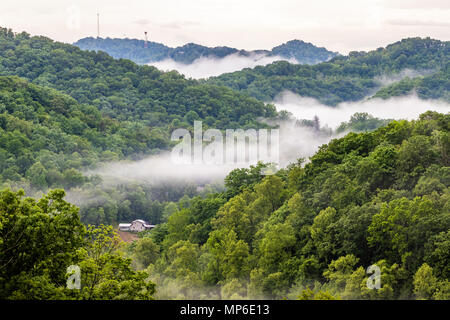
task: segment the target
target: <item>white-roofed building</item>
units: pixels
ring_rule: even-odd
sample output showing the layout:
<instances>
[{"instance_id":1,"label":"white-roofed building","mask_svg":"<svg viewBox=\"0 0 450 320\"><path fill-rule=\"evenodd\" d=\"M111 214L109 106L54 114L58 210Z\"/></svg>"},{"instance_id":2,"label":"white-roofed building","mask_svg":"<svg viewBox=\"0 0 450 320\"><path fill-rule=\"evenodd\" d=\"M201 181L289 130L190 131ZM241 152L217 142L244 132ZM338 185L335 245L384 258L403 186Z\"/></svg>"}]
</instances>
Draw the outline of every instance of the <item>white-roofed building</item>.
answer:
<instances>
[{"instance_id":1,"label":"white-roofed building","mask_svg":"<svg viewBox=\"0 0 450 320\"><path fill-rule=\"evenodd\" d=\"M141 232L143 231L152 229L156 227L155 225L148 224L147 222L141 219L136 219L138 220L135 220L130 223L120 223L119 226L119 230L122 231L126 231Z\"/></svg>"}]
</instances>

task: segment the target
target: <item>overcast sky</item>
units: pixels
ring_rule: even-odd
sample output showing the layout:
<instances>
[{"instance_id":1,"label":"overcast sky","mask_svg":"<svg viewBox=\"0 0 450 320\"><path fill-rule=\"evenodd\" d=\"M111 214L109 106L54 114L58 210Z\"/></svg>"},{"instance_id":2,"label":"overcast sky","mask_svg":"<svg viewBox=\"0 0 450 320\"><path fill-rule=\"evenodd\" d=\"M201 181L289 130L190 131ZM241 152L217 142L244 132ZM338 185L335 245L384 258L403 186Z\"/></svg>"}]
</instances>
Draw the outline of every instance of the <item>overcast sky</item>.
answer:
<instances>
[{"instance_id":1,"label":"overcast sky","mask_svg":"<svg viewBox=\"0 0 450 320\"><path fill-rule=\"evenodd\" d=\"M100 37L125 37L142 39L146 30L150 40L163 43L170 46L176 46L191 42L212 46L224 45L244 49L268 49L292 39L301 39L345 54L353 50L369 50L378 48L406 37L417 36L428 36L442 40L450 40L450 0L263 0L83 0L2 0L0 12L0 26L11 28L15 31L26 31L34 35L44 35L56 40L71 43L85 36L97 36L97 12L100 12Z\"/></svg>"}]
</instances>

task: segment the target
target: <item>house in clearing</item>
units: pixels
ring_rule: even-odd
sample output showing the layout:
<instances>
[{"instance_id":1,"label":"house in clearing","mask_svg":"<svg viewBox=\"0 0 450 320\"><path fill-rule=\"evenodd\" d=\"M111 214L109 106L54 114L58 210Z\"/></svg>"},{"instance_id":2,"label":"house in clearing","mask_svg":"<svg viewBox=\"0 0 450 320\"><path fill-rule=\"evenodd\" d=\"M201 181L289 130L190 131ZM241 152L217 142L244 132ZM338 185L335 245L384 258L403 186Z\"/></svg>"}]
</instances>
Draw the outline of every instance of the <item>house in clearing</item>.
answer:
<instances>
[{"instance_id":1,"label":"house in clearing","mask_svg":"<svg viewBox=\"0 0 450 320\"><path fill-rule=\"evenodd\" d=\"M130 223L120 223L119 226L119 230L122 231L140 232L142 231L154 229L155 225L148 224L146 221L140 219L136 219L138 220L135 220Z\"/></svg>"}]
</instances>

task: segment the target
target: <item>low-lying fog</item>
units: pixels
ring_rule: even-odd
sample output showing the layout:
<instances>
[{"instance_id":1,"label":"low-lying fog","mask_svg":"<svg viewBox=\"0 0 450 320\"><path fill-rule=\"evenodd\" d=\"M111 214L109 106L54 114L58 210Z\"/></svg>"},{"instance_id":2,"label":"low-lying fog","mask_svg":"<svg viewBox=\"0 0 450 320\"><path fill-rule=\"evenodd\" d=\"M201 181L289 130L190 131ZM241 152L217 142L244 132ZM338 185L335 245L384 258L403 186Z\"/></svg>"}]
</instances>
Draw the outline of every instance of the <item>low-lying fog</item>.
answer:
<instances>
[{"instance_id":1,"label":"low-lying fog","mask_svg":"<svg viewBox=\"0 0 450 320\"><path fill-rule=\"evenodd\" d=\"M241 70L245 68L252 68L258 66L264 66L279 60L285 60L293 63L297 63L296 60L290 60L277 56L270 56L259 54L252 54L249 56L245 56L235 53L221 58L201 57L195 60L190 64L186 64L175 61L171 59L167 59L158 62L154 62L147 64L157 68L162 71L168 71L175 70L189 78L200 79L214 76L218 76L222 74Z\"/></svg>"},{"instance_id":2,"label":"low-lying fog","mask_svg":"<svg viewBox=\"0 0 450 320\"><path fill-rule=\"evenodd\" d=\"M321 127L335 128L344 121L348 121L352 115L358 112L367 112L375 117L387 119L416 119L422 113L428 110L432 110L444 113L450 112L450 104L441 101L427 100L422 100L414 96L395 98L385 100L375 99L362 102L348 103L342 103L335 107L326 106L311 98L303 98L291 93L286 92L277 98L274 102L278 110L286 110L290 112L298 119L313 119L315 115L319 118ZM154 156L139 161L111 163L106 164L100 169L90 173L100 174L107 185L111 184L133 182L152 183L178 181L189 181L202 184L220 181L234 168L244 166L240 165L188 165L176 164L172 160L169 152ZM280 124L280 133L279 137L280 145L279 152L280 166L283 167L301 157L307 158L315 153L319 146L328 142L333 138L338 137L337 134L320 132L310 127L297 127L293 121L287 121Z\"/></svg>"},{"instance_id":3,"label":"low-lying fog","mask_svg":"<svg viewBox=\"0 0 450 320\"><path fill-rule=\"evenodd\" d=\"M347 102L341 103L334 107L327 106L314 99L302 97L287 91L279 95L274 101L277 111L285 110L293 114L293 116L299 119L312 119L317 115L322 125L326 125L334 129L339 126L342 122L349 120L352 115L358 112L365 112L377 118L386 119L406 119L408 120L417 119L419 115L429 110L445 113L450 112L450 104L439 100L423 100L414 95L391 98L386 100L378 99L370 99L365 101L355 102Z\"/></svg>"}]
</instances>

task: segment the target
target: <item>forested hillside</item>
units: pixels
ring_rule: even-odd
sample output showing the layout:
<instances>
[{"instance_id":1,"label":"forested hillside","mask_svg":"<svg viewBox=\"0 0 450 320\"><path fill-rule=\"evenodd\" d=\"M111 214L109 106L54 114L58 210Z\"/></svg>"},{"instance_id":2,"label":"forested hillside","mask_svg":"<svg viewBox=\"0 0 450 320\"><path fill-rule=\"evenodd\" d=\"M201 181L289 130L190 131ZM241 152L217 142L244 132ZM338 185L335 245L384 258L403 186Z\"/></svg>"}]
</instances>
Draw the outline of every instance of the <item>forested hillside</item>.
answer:
<instances>
[{"instance_id":1,"label":"forested hillside","mask_svg":"<svg viewBox=\"0 0 450 320\"><path fill-rule=\"evenodd\" d=\"M165 203L180 199L185 194L191 196L195 194L195 188L189 184L168 184L162 187L133 185L104 188L100 187L102 180L98 175L85 176L83 170L94 168L100 163L135 157L166 146L168 134L159 128L153 128L129 121L119 121L103 115L96 107L78 103L74 98L53 89L36 85L15 76L6 77L0 76L0 186L17 187L23 188L29 193L38 193L53 188L75 189L81 206L82 222L98 225L102 223L111 224L141 218L160 223L164 211Z\"/></svg>"},{"instance_id":2,"label":"forested hillside","mask_svg":"<svg viewBox=\"0 0 450 320\"><path fill-rule=\"evenodd\" d=\"M262 128L283 120L316 130L312 136L333 132L327 127L321 127L318 119L291 119L288 112L277 113L273 105L263 103L285 89L334 105L342 101L356 101L371 95L384 98L416 91L420 97L449 100L449 42L418 38L408 39L368 53L355 53L312 66L280 62L215 78L209 82L188 80L176 72L164 72L123 59L116 60L103 52L84 51L74 46L0 28L0 299L151 299L155 298L228 299L256 298L295 299L450 299L450 129L450 115L428 111L414 121L382 119L358 112L337 128L336 133L347 134L324 145L309 159L300 159L272 175L262 173L267 163L231 171L224 180L224 186L198 186L188 181L164 181L158 185L141 181L105 183L100 175L85 172L107 162L139 160L171 147L170 134L174 128L192 129L194 120L203 120L203 128ZM114 230L119 222L129 222L135 219L144 219L158 227L139 234L139 240L124 244ZM367 268L373 264L381 270L381 288L373 291L367 287ZM79 290L68 290L66 280L71 274L70 265L80 266L82 282ZM424 75L390 82L381 88L380 78L400 75L407 68ZM292 55L297 43L289 43L281 49Z\"/></svg>"},{"instance_id":3,"label":"forested hillside","mask_svg":"<svg viewBox=\"0 0 450 320\"><path fill-rule=\"evenodd\" d=\"M248 51L224 46L218 47L209 47L191 43L181 46L175 48L171 48L159 43L148 41L145 48L145 40L129 39L122 39L100 38L87 37L76 41L74 45L84 50L104 51L113 57L118 59L122 58L131 60L137 63L142 64L170 59L174 61L186 64L191 64L197 59L202 57L215 58L222 58L232 54L243 56L257 55L272 56L276 56L288 59L295 59L298 63L313 64L326 61L337 55L337 53L329 51L321 47L317 47L312 44L297 40L293 40L273 48L272 50L258 50Z\"/></svg>"},{"instance_id":4,"label":"forested hillside","mask_svg":"<svg viewBox=\"0 0 450 320\"><path fill-rule=\"evenodd\" d=\"M225 179L227 192L194 199L188 208L181 208L170 216L167 223L159 226L130 249L140 267L148 270L157 284L160 297L203 298L250 298L403 299L450 299L449 271L450 219L450 143L449 136L450 116L427 111L416 121L394 121L385 127L366 133L351 133L322 147L304 167L298 162L272 176L261 176L262 165L248 169L236 169ZM366 268L374 264L381 269L381 289L371 291L366 285L367 277Z\"/></svg>"},{"instance_id":5,"label":"forested hillside","mask_svg":"<svg viewBox=\"0 0 450 320\"><path fill-rule=\"evenodd\" d=\"M167 222L141 236L137 242L122 247L111 227L85 227L80 223L76 208L63 200L64 192L58 189L39 200L24 198L23 192L1 191L0 196L1 223L0 228L0 265L0 297L20 299L107 299L196 298L381 299L449 299L450 193L450 163L449 116L428 111L416 121L394 121L372 132L352 133L323 145L304 167L301 160L272 176L261 175L262 165L232 171L225 180L227 191L182 202L173 208ZM70 290L65 287L66 265L75 264L81 266L83 283L81 290ZM376 290L368 289L366 267L376 265L381 270L381 288Z\"/></svg>"},{"instance_id":6,"label":"forested hillside","mask_svg":"<svg viewBox=\"0 0 450 320\"><path fill-rule=\"evenodd\" d=\"M193 120L203 120L203 128L245 128L268 127L257 119L276 115L274 107L224 87L205 85L185 79L177 73L163 73L152 67L137 65L127 60L116 60L103 53L85 52L73 46L59 43L43 37L30 37L27 33L15 34L9 29L0 29L0 186L22 187L30 194L37 194L50 188L77 189L74 197L81 206L81 215L83 222L97 224L113 224L134 219L141 218L157 223L161 221L166 205L183 197L196 195L195 188L188 182L175 184L167 183L162 186L139 185L113 186L101 189L102 178L95 175L88 177L83 174L84 170L94 168L100 163L126 159L135 160L171 147L170 134L176 128L192 129Z\"/></svg>"},{"instance_id":7,"label":"forested hillside","mask_svg":"<svg viewBox=\"0 0 450 320\"><path fill-rule=\"evenodd\" d=\"M208 83L224 85L247 93L263 101L271 101L284 90L288 90L303 96L316 98L321 102L328 105L335 105L344 101L357 101L373 95L384 98L406 94L415 90L420 98L441 98L450 102L450 67L449 62L450 48L449 43L431 39L409 38L370 52L352 52L347 56L337 56L329 61L314 65L294 65L284 61L222 75L215 78L208 79ZM399 73L405 70L414 70L419 74L414 77L405 79L395 80ZM385 86L383 78L392 78L394 83Z\"/></svg>"},{"instance_id":8,"label":"forested hillside","mask_svg":"<svg viewBox=\"0 0 450 320\"><path fill-rule=\"evenodd\" d=\"M275 56L279 56L288 59L293 59L301 64L306 64L311 65L330 60L332 58L338 55L338 53L329 51L322 47L317 47L310 43L299 40L291 40L281 45L274 47L271 51L271 55Z\"/></svg>"},{"instance_id":9,"label":"forested hillside","mask_svg":"<svg viewBox=\"0 0 450 320\"><path fill-rule=\"evenodd\" d=\"M145 64L150 62L164 60L172 49L163 44L150 41L147 42L147 48L145 48L145 41L136 39L121 39L101 38L87 37L78 40L73 44L83 50L102 51L117 59L128 59L139 64Z\"/></svg>"},{"instance_id":10,"label":"forested hillside","mask_svg":"<svg viewBox=\"0 0 450 320\"><path fill-rule=\"evenodd\" d=\"M189 125L196 119L204 119L206 124L219 128L254 127L259 125L255 118L275 115L273 106L265 105L257 100L223 87L212 85L203 85L187 79L175 72L164 73L151 66L139 66L126 59L116 60L103 52L88 52L71 45L56 42L44 37L31 37L25 33L15 34L10 29L0 29L0 75L16 75L27 79L36 84L51 87L68 94L82 104L89 104L98 108L103 115L122 121L133 121L136 125L141 124L149 128Z\"/></svg>"},{"instance_id":11,"label":"forested hillside","mask_svg":"<svg viewBox=\"0 0 450 320\"><path fill-rule=\"evenodd\" d=\"M62 299L66 300L79 299L89 300L116 299L152 299L155 291L155 285L147 280L148 276L147 272L135 271L131 265L131 260L124 257L119 251L123 243L121 242L112 226L86 227L80 222L77 208L63 200L64 190L55 190L38 200L26 198L23 191L13 192L9 190L1 190L0 198L0 299L29 299L49 300ZM68 277L75 274L67 268L72 265L80 267L82 280L78 291L66 286Z\"/></svg>"},{"instance_id":12,"label":"forested hillside","mask_svg":"<svg viewBox=\"0 0 450 320\"><path fill-rule=\"evenodd\" d=\"M106 117L102 117L96 107L81 105L74 99L53 89L35 85L23 79L16 77L0 77L0 160L1 181L16 181L27 177L33 187L37 189L43 189L56 186L70 188L83 183L85 178L76 170L84 166L88 167L99 160L109 160L149 149L149 139L139 141L131 138L136 129L129 125L127 129L123 124Z\"/></svg>"}]
</instances>

